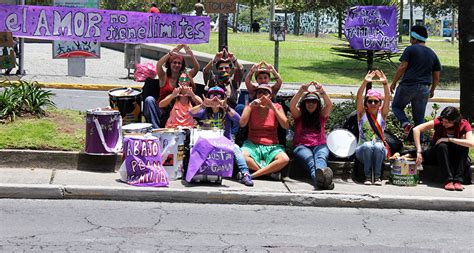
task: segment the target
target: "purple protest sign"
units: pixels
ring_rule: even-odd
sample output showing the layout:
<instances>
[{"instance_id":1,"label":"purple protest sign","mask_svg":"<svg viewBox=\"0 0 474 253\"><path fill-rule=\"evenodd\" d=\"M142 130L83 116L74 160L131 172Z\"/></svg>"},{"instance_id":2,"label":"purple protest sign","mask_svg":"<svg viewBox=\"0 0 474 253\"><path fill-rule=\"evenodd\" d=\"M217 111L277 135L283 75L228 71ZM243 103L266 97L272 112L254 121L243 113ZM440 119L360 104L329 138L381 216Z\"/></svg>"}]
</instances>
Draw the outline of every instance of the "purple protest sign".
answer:
<instances>
[{"instance_id":1,"label":"purple protest sign","mask_svg":"<svg viewBox=\"0 0 474 253\"><path fill-rule=\"evenodd\" d=\"M194 16L121 11L103 10L88 8L77 8L19 5L6 5L0 4L0 31L11 31L15 37L23 37L53 40L99 42L138 43L196 44L208 42L210 33L210 17Z\"/></svg>"},{"instance_id":2,"label":"purple protest sign","mask_svg":"<svg viewBox=\"0 0 474 253\"><path fill-rule=\"evenodd\" d=\"M162 164L161 152L158 138L154 137L126 136L124 139L124 148L123 152L124 156L124 163L126 170L126 180L128 184L138 186L151 186L160 187L169 185L169 180L168 175Z\"/></svg>"},{"instance_id":3,"label":"purple protest sign","mask_svg":"<svg viewBox=\"0 0 474 253\"><path fill-rule=\"evenodd\" d=\"M393 52L398 51L397 46L397 35L396 31L397 25L397 15L396 6L357 6L349 8L344 29L345 35L353 49L362 50L389 50Z\"/></svg>"},{"instance_id":4,"label":"purple protest sign","mask_svg":"<svg viewBox=\"0 0 474 253\"><path fill-rule=\"evenodd\" d=\"M195 175L216 175L224 177L232 177L234 154L234 143L225 137L211 138L207 139L199 137L194 147L193 148L190 156L188 168L185 181L190 182Z\"/></svg>"}]
</instances>

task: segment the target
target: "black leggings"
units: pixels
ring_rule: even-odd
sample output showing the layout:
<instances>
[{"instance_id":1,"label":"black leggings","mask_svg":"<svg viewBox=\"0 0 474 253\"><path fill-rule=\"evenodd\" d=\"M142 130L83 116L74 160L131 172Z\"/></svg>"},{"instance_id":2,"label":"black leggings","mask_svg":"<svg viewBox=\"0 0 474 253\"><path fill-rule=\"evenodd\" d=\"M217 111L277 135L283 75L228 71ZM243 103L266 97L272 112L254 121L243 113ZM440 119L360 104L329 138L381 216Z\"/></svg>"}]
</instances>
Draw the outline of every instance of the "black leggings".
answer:
<instances>
[{"instance_id":1,"label":"black leggings","mask_svg":"<svg viewBox=\"0 0 474 253\"><path fill-rule=\"evenodd\" d=\"M423 153L425 161L438 165L443 173L446 181L452 181L463 182L464 175L464 171L466 167L469 152L469 148L458 145L453 143L442 142L438 144L433 146Z\"/></svg>"}]
</instances>

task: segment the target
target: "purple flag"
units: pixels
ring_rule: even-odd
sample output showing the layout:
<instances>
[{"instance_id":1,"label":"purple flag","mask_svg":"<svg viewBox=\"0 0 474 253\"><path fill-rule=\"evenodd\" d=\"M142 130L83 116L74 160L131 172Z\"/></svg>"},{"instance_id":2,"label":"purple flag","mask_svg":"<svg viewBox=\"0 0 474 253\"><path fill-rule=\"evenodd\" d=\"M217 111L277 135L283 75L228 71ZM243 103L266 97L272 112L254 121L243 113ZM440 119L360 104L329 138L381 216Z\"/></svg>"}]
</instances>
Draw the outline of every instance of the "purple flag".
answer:
<instances>
[{"instance_id":1,"label":"purple flag","mask_svg":"<svg viewBox=\"0 0 474 253\"><path fill-rule=\"evenodd\" d=\"M124 161L127 173L127 183L131 185L140 186L151 186L160 187L169 185L169 180L168 175L162 164L161 152L159 144L159 139L155 137L149 137L129 136L124 138L124 147L123 151L124 157Z\"/></svg>"},{"instance_id":2,"label":"purple flag","mask_svg":"<svg viewBox=\"0 0 474 253\"><path fill-rule=\"evenodd\" d=\"M344 29L346 38L348 39L352 48L358 50L388 50L393 52L397 52L397 34L396 30L397 26L397 13L396 6L357 6L349 8Z\"/></svg>"},{"instance_id":3,"label":"purple flag","mask_svg":"<svg viewBox=\"0 0 474 253\"><path fill-rule=\"evenodd\" d=\"M14 36L53 40L99 42L138 43L196 44L208 42L210 33L210 17L194 16L121 11L103 10L88 8L77 8L19 5L6 5L0 4L0 31L11 31Z\"/></svg>"},{"instance_id":4,"label":"purple flag","mask_svg":"<svg viewBox=\"0 0 474 253\"><path fill-rule=\"evenodd\" d=\"M186 181L190 182L195 175L216 175L224 177L232 177L234 154L234 143L225 137L210 138L206 139L200 137L193 148L190 156L188 168L186 176Z\"/></svg>"}]
</instances>

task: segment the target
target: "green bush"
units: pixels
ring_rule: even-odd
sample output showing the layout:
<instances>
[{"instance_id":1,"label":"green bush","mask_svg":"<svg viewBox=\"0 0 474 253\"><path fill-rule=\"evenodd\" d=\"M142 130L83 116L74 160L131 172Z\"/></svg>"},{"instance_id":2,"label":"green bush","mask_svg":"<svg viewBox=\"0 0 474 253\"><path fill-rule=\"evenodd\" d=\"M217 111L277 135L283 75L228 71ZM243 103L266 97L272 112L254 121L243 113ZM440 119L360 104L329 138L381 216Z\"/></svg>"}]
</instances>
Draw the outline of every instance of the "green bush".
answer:
<instances>
[{"instance_id":1,"label":"green bush","mask_svg":"<svg viewBox=\"0 0 474 253\"><path fill-rule=\"evenodd\" d=\"M3 92L0 93L0 119L7 119L14 122L16 116L26 115L45 116L45 107L55 107L55 103L51 100L55 93L42 89L36 80L35 82L20 81L18 85L14 85L10 83L11 87L5 88Z\"/></svg>"}]
</instances>

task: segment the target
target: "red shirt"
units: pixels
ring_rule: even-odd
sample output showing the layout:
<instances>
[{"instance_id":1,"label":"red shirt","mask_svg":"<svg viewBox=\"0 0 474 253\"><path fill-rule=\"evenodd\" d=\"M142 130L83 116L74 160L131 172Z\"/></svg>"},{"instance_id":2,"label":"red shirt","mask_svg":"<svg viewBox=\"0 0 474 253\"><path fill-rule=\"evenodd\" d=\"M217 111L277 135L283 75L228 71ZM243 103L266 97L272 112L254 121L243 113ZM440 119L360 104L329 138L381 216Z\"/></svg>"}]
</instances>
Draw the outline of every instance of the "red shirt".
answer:
<instances>
[{"instance_id":1,"label":"red shirt","mask_svg":"<svg viewBox=\"0 0 474 253\"><path fill-rule=\"evenodd\" d=\"M440 116L434 119L434 135L432 140L432 144L436 143L440 138L444 138L448 137L447 133L446 128L442 125ZM460 138L465 135L468 131L472 131L472 130L471 126L467 120L463 119L460 122L459 126L454 132L454 138Z\"/></svg>"},{"instance_id":2,"label":"red shirt","mask_svg":"<svg viewBox=\"0 0 474 253\"><path fill-rule=\"evenodd\" d=\"M170 79L168 77L164 86L160 88L160 93L159 100L156 102L159 103L161 101L173 92L174 88L172 87L170 83Z\"/></svg>"},{"instance_id":3,"label":"red shirt","mask_svg":"<svg viewBox=\"0 0 474 253\"><path fill-rule=\"evenodd\" d=\"M279 144L277 131L278 127L278 121L276 117L275 113L272 109L268 109L268 113L265 115L261 115L260 112L266 110L262 108L252 108L249 121L249 129L248 138L251 142L255 144L266 145L270 145ZM275 109L279 110L283 108L280 104L274 103Z\"/></svg>"},{"instance_id":4,"label":"red shirt","mask_svg":"<svg viewBox=\"0 0 474 253\"><path fill-rule=\"evenodd\" d=\"M151 7L149 10L150 13L153 13L160 14L160 10L159 9L155 7Z\"/></svg>"}]
</instances>

